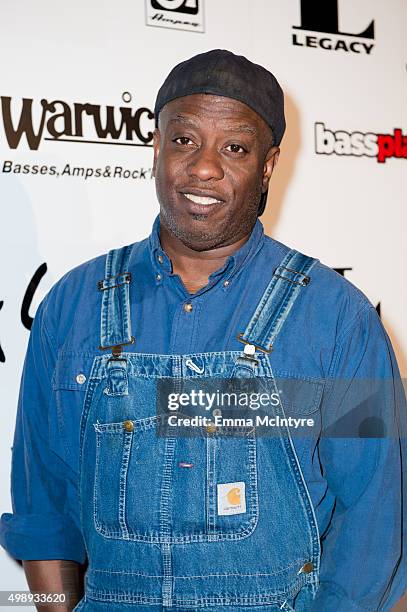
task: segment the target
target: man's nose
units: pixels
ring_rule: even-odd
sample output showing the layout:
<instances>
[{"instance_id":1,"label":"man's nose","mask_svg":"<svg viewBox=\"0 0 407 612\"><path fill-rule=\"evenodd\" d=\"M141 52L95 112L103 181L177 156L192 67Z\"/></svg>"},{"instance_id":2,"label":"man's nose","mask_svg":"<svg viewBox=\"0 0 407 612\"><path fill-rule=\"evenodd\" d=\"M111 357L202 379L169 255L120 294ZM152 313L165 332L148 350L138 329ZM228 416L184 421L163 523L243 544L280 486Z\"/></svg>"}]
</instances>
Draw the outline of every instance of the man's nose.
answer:
<instances>
[{"instance_id":1,"label":"man's nose","mask_svg":"<svg viewBox=\"0 0 407 612\"><path fill-rule=\"evenodd\" d=\"M221 157L218 151L208 147L200 147L194 154L189 164L188 171L189 176L198 178L203 181L207 181L212 179L221 180L224 176L224 170L223 170Z\"/></svg>"}]
</instances>

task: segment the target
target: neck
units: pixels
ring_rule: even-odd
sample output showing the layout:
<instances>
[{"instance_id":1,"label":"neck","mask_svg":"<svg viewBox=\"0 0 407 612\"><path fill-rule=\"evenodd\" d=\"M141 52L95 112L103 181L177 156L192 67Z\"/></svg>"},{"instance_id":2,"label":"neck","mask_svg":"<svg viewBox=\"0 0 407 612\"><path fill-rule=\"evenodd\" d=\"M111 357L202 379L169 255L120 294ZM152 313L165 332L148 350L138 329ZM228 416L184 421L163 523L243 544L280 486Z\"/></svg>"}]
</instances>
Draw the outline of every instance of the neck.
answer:
<instances>
[{"instance_id":1,"label":"neck","mask_svg":"<svg viewBox=\"0 0 407 612\"><path fill-rule=\"evenodd\" d=\"M204 251L196 251L186 245L160 222L160 238L161 246L167 254L171 261L173 273L179 275L185 287L189 293L194 293L206 285L207 285L209 276L224 265L228 257L232 255L248 240L250 233L231 244L217 248Z\"/></svg>"}]
</instances>

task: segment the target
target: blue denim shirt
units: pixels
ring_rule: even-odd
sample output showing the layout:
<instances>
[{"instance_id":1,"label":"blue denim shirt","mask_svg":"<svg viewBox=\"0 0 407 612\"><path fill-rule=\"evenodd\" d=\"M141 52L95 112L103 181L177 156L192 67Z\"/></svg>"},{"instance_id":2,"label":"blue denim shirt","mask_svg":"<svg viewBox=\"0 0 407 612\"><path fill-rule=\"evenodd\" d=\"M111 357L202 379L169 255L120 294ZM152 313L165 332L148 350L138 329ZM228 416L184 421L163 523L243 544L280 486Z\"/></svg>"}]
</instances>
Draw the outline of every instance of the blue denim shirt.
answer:
<instances>
[{"instance_id":1,"label":"blue denim shirt","mask_svg":"<svg viewBox=\"0 0 407 612\"><path fill-rule=\"evenodd\" d=\"M79 426L87 380L94 356L100 353L100 295L96 285L104 276L105 256L100 256L68 272L47 294L35 315L22 376L12 458L12 513L2 514L0 537L2 546L16 559L66 559L85 562L86 554L80 528L78 481ZM390 609L407 587L405 561L401 565L401 459L399 442L392 434L380 445L380 452L371 452L371 440L347 439L324 436L311 441L299 458L317 518L322 545L321 584L314 610ZM394 354L388 337L372 304L350 282L319 262L314 268L312 282L280 333L275 349L277 374L299 380L327 381L323 397L310 399L297 393L290 404L291 414L303 416L317 411L326 422L339 421L360 406L374 417L382 418L390 431L405 426L405 402ZM288 247L264 235L261 221L257 222L248 241L215 272L210 275L208 284L193 295L188 293L159 243L159 216L149 238L135 244L129 268L133 278L131 293L131 316L135 345L124 350L153 354L181 354L241 349L237 334L243 331L278 264L288 251ZM360 397L362 380L373 388L367 400Z\"/></svg>"}]
</instances>

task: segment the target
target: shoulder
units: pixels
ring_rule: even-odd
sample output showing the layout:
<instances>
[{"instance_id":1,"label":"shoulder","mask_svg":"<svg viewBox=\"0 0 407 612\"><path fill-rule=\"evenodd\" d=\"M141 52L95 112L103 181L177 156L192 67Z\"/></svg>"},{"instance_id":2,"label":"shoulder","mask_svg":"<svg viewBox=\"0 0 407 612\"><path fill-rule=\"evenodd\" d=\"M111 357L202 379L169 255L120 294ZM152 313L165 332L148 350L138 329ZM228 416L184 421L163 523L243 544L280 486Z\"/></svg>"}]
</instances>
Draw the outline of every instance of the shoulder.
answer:
<instances>
[{"instance_id":1,"label":"shoulder","mask_svg":"<svg viewBox=\"0 0 407 612\"><path fill-rule=\"evenodd\" d=\"M317 321L319 326L334 326L338 336L346 332L349 327L362 316L364 312L370 309L375 310L373 305L365 294L356 286L343 276L319 260L317 254L305 254L315 258L316 262L309 274L311 281L301 297L301 303L304 309L304 315L308 317L308 322ZM272 250L277 253L281 261L292 247L266 236L265 237L265 245L266 251Z\"/></svg>"},{"instance_id":2,"label":"shoulder","mask_svg":"<svg viewBox=\"0 0 407 612\"><path fill-rule=\"evenodd\" d=\"M57 345L61 343L75 324L82 328L85 321L91 321L95 319L94 314L100 307L100 293L97 282L105 278L105 270L107 251L76 266L65 273L50 289L43 300L39 308L43 313L44 323L55 340ZM146 240L131 244L132 252L130 265L136 265L140 257L140 249L145 246ZM121 248L128 245L121 245L116 248Z\"/></svg>"},{"instance_id":3,"label":"shoulder","mask_svg":"<svg viewBox=\"0 0 407 612\"><path fill-rule=\"evenodd\" d=\"M97 282L104 277L105 262L107 253L103 253L74 267L66 272L58 281L54 283L44 298L44 311L50 315L54 309L59 310L68 306L67 299L71 306L81 295L90 293L97 289Z\"/></svg>"},{"instance_id":4,"label":"shoulder","mask_svg":"<svg viewBox=\"0 0 407 612\"><path fill-rule=\"evenodd\" d=\"M106 258L109 252L105 252L76 266L65 273L50 289L46 297L47 301L51 304L60 303L68 295L71 300L81 293L88 291L93 291L98 288L98 282L105 277L105 272ZM131 257L129 266L136 265L140 255L140 250L146 245L147 239L127 245L119 245L116 250L131 246Z\"/></svg>"}]
</instances>

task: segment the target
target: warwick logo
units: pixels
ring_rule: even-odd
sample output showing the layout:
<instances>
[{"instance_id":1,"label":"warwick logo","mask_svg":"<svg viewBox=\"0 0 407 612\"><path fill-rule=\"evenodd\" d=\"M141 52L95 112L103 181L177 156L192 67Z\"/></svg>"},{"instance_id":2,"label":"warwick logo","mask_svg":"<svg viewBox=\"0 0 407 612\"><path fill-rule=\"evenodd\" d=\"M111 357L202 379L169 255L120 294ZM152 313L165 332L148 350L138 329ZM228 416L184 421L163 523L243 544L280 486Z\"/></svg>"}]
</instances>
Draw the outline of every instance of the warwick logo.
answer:
<instances>
[{"instance_id":1,"label":"warwick logo","mask_svg":"<svg viewBox=\"0 0 407 612\"><path fill-rule=\"evenodd\" d=\"M152 146L154 124L153 123L154 114L148 107L133 108L129 106L114 107L88 103L71 103L61 100L52 100L42 99L37 103L31 98L23 98L21 102L17 104L10 96L1 96L1 112L5 137L10 149L17 149L24 134L28 145L31 150L37 150L43 141L131 146ZM125 104L130 104L132 97L129 92L123 92L122 99Z\"/></svg>"}]
</instances>

